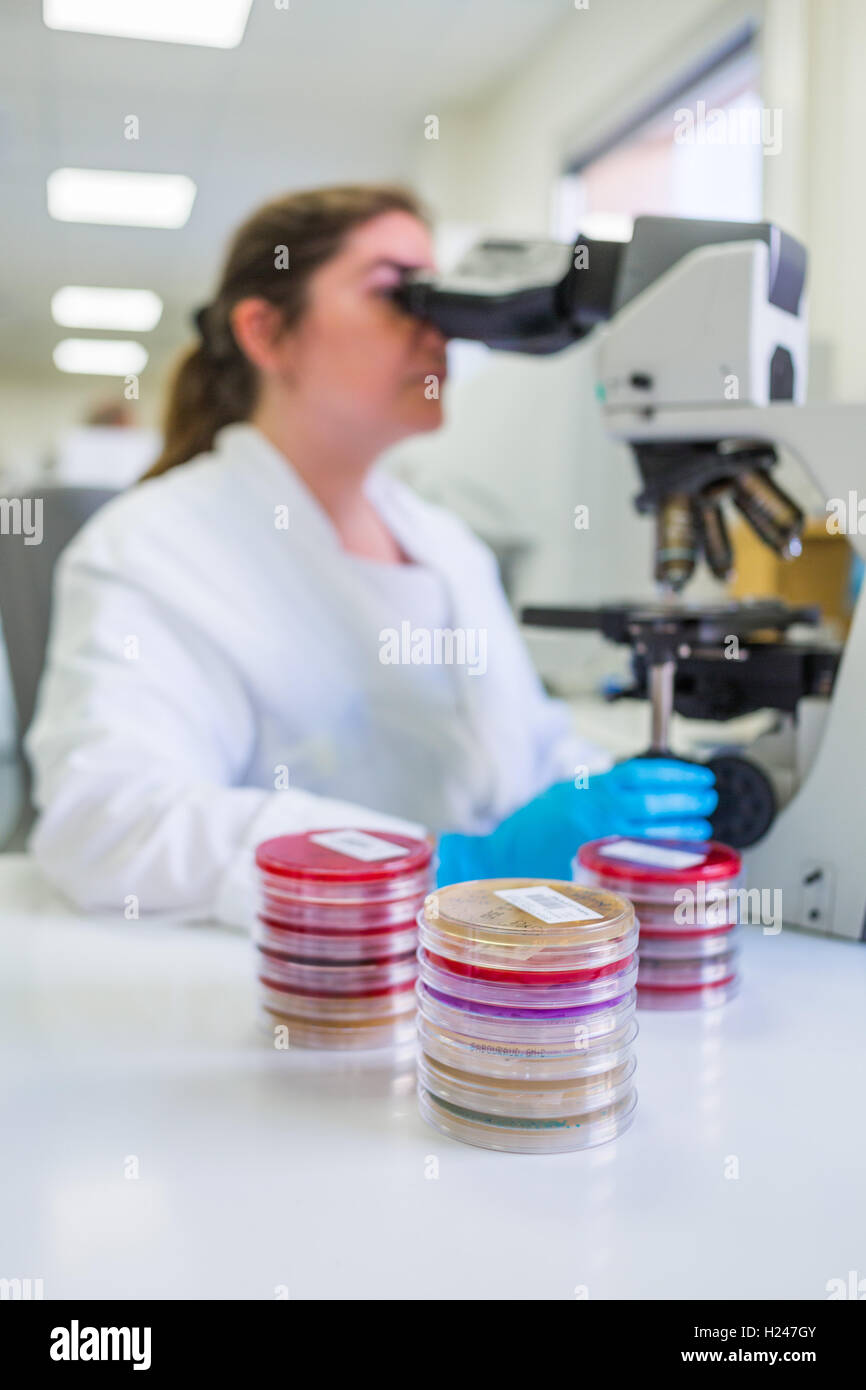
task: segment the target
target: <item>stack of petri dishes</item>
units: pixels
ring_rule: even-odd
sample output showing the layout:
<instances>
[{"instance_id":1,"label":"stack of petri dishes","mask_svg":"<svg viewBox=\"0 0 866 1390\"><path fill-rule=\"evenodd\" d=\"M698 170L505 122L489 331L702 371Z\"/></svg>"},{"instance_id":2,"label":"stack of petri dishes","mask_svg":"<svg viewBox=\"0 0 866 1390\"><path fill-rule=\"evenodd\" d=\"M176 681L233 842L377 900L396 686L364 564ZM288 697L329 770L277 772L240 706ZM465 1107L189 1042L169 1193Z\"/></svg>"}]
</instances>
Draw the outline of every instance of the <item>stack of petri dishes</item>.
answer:
<instances>
[{"instance_id":1,"label":"stack of petri dishes","mask_svg":"<svg viewBox=\"0 0 866 1390\"><path fill-rule=\"evenodd\" d=\"M255 932L262 1017L267 1026L286 1025L289 1046L324 1048L369 1048L398 1044L413 1039L416 977L417 914L431 885L432 843L404 836L353 829L309 831L268 840L257 848L255 860L259 876L259 910Z\"/></svg>"},{"instance_id":2,"label":"stack of petri dishes","mask_svg":"<svg viewBox=\"0 0 866 1390\"><path fill-rule=\"evenodd\" d=\"M455 884L430 894L419 916L419 1032L418 1087L420 1112L435 1128L458 1140L488 1148L517 1153L548 1153L581 1149L612 1140L630 1125L636 1104L635 1075L637 933L632 906L612 892L556 881L513 878Z\"/></svg>"},{"instance_id":3,"label":"stack of petri dishes","mask_svg":"<svg viewBox=\"0 0 866 1390\"><path fill-rule=\"evenodd\" d=\"M738 957L738 886L742 864L737 851L717 842L633 840L612 836L582 845L572 866L575 880L625 895L633 902L639 923L638 1005L642 1008L668 1010L713 1008L732 998L739 988Z\"/></svg>"}]
</instances>

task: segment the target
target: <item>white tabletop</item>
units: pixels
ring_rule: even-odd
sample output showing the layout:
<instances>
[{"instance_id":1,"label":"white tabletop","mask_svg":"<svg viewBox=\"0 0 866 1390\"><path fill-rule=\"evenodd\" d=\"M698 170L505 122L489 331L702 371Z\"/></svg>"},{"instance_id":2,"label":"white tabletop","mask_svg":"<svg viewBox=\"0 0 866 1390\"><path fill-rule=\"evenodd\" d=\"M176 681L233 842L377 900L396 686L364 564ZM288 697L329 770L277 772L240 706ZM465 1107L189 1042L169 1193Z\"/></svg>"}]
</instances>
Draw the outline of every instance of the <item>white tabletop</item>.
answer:
<instances>
[{"instance_id":1,"label":"white tabletop","mask_svg":"<svg viewBox=\"0 0 866 1390\"><path fill-rule=\"evenodd\" d=\"M863 1079L866 948L853 943L746 927L742 996L714 1015L642 1013L638 1052L639 1103L635 1125L613 1144L580 1154L524 1157L493 1153L448 1140L424 1124L417 1113L411 1063L380 1054L276 1053L255 1022L251 949L247 939L218 929L75 916L45 888L24 856L0 857L3 1124L0 1196L0 1276L44 1280L44 1297L291 1298L826 1298L827 1281L866 1273Z\"/></svg>"}]
</instances>

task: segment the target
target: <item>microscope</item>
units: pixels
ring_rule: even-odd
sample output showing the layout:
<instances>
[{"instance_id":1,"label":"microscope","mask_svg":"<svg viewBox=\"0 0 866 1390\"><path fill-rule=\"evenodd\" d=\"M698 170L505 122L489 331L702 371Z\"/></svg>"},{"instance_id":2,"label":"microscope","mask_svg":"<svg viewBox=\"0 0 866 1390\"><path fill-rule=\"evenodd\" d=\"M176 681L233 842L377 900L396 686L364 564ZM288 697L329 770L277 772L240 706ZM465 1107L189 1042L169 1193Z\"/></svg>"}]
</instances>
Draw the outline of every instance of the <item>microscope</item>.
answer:
<instances>
[{"instance_id":1,"label":"microscope","mask_svg":"<svg viewBox=\"0 0 866 1390\"><path fill-rule=\"evenodd\" d=\"M481 341L492 348L536 354L554 353L593 333L598 395L608 434L630 446L642 482L635 507L654 518L656 602L588 607L531 607L522 613L524 623L559 629L595 629L632 651L633 686L625 694L649 701L652 720L646 757L669 754L670 715L721 721L758 710L775 711L774 728L744 750L724 749L708 759L720 794L713 835L743 850L747 887L781 889L785 924L854 939L866 938L866 838L856 780L866 743L859 731L866 688L866 602L858 601L844 650L795 634L820 623L820 610L769 600L692 605L681 596L701 557L721 582L733 568L724 507L733 507L777 554L795 561L805 517L771 475L782 451L800 460L826 500L850 497L861 476L866 405L805 405L807 360L806 251L800 243L774 225L647 216L636 218L631 242L607 242L579 236L573 246L549 241L486 240L471 250L452 273L409 275L394 296L409 313L435 323L446 336ZM849 536L854 550L866 560L866 533Z\"/></svg>"}]
</instances>

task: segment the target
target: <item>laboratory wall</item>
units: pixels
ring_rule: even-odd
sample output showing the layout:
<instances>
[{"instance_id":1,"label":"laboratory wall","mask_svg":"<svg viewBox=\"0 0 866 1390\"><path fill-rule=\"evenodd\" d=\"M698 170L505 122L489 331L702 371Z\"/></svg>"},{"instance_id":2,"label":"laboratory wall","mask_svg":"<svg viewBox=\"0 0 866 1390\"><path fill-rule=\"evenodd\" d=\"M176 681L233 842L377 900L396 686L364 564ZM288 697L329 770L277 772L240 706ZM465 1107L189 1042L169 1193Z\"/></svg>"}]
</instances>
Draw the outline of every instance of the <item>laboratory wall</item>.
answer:
<instances>
[{"instance_id":1,"label":"laboratory wall","mask_svg":"<svg viewBox=\"0 0 866 1390\"><path fill-rule=\"evenodd\" d=\"M52 375L15 376L3 371L0 375L0 417L3 423L0 435L0 486L8 491L27 487L32 481L52 472L57 455L69 430L82 422L89 411L117 395L116 389L99 379L83 390L80 377L69 377L55 371ZM137 424L144 428L153 428L158 424L160 391L157 384L150 380L140 400L131 403Z\"/></svg>"}]
</instances>

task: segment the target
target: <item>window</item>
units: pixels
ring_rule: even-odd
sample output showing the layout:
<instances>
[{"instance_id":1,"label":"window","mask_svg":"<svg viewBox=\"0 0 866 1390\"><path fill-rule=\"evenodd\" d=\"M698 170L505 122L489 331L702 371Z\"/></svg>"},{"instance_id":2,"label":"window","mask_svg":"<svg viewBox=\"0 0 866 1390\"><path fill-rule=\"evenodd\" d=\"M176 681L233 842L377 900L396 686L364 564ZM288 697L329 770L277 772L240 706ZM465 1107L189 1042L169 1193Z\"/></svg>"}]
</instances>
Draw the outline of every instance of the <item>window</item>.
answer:
<instances>
[{"instance_id":1,"label":"window","mask_svg":"<svg viewBox=\"0 0 866 1390\"><path fill-rule=\"evenodd\" d=\"M568 241L580 230L588 236L614 240L629 240L634 217L640 213L759 221L762 214L762 167L765 154L777 149L781 134L770 113L762 110L759 89L759 62L753 31L735 37L721 54L714 54L697 73L686 74L677 85L593 147L577 154L559 181L555 196L553 236Z\"/></svg>"}]
</instances>

